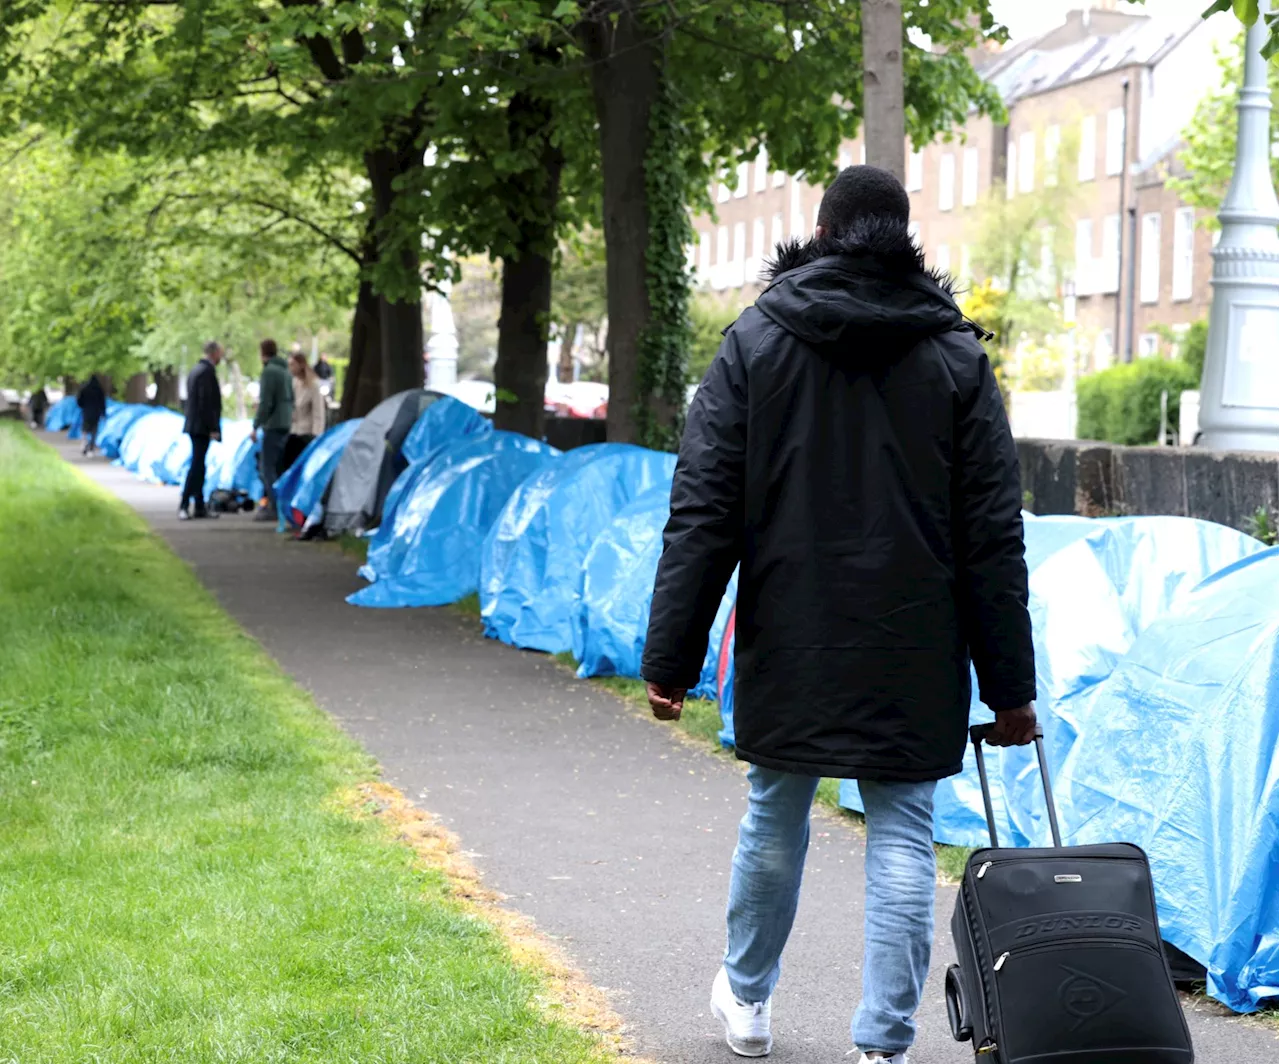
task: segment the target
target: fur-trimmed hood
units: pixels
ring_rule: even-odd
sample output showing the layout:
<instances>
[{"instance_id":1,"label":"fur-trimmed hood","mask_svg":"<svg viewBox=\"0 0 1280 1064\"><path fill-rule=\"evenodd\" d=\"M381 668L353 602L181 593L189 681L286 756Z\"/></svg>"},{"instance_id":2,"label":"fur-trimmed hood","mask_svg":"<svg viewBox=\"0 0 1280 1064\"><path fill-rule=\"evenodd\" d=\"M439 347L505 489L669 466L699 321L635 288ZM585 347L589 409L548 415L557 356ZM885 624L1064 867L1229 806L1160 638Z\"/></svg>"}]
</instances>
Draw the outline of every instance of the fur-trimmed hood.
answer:
<instances>
[{"instance_id":1,"label":"fur-trimmed hood","mask_svg":"<svg viewBox=\"0 0 1280 1064\"><path fill-rule=\"evenodd\" d=\"M757 301L757 307L770 319L828 357L867 363L899 356L925 338L966 326L965 320L952 295L953 284L949 276L926 269L923 253L913 240L905 224L885 219L864 219L839 237L826 235L801 243L794 239L780 243L768 268L769 286Z\"/></svg>"}]
</instances>

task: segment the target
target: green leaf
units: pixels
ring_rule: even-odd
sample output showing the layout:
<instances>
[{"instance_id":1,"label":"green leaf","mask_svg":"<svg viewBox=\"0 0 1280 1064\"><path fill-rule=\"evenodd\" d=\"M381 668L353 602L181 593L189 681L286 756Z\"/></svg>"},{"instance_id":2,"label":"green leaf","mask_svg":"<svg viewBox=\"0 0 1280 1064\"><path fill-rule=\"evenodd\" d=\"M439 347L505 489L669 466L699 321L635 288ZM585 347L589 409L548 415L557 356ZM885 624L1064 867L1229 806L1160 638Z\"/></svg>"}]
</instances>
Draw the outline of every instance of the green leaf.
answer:
<instances>
[{"instance_id":1,"label":"green leaf","mask_svg":"<svg viewBox=\"0 0 1280 1064\"><path fill-rule=\"evenodd\" d=\"M1233 10L1242 23L1250 27L1256 22L1259 12L1259 5L1258 0L1233 0Z\"/></svg>"}]
</instances>

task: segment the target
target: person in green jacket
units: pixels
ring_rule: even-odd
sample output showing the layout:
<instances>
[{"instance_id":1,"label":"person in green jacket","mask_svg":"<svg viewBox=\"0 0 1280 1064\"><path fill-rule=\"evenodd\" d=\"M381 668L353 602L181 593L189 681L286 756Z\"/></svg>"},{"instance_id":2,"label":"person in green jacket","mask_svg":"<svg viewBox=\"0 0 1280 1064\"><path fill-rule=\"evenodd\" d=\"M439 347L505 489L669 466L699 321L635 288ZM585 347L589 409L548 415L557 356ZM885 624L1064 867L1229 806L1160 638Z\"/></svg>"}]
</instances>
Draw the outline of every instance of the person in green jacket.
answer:
<instances>
[{"instance_id":1,"label":"person in green jacket","mask_svg":"<svg viewBox=\"0 0 1280 1064\"><path fill-rule=\"evenodd\" d=\"M259 345L263 369L260 377L258 406L254 421L252 437L255 441L261 431L260 471L265 499L255 516L255 520L276 521L276 505L274 485L279 472L280 462L291 426L293 398L292 380L285 360L279 356L276 342L272 339L263 339Z\"/></svg>"}]
</instances>

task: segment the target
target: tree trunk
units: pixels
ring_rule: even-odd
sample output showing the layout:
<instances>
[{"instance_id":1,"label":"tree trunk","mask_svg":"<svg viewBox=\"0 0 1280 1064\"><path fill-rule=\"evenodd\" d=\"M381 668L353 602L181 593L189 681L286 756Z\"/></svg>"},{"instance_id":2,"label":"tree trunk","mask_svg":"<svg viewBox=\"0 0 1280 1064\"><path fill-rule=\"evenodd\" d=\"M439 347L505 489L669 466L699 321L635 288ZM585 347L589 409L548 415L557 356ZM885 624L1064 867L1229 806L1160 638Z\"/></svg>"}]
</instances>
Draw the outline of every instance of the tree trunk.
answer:
<instances>
[{"instance_id":1,"label":"tree trunk","mask_svg":"<svg viewBox=\"0 0 1280 1064\"><path fill-rule=\"evenodd\" d=\"M178 374L172 366L153 371L153 375L156 386L156 397L155 401L157 405L173 407L179 405L179 383Z\"/></svg>"},{"instance_id":2,"label":"tree trunk","mask_svg":"<svg viewBox=\"0 0 1280 1064\"><path fill-rule=\"evenodd\" d=\"M416 229L409 234L399 232L391 216L397 195L395 182L422 165L422 152L410 144L397 149L380 149L366 154L366 166L373 190L376 246L378 262L398 260L403 284L412 293L395 300L381 294L377 296L381 379L381 398L424 385L422 309L419 252L414 242L419 238Z\"/></svg>"},{"instance_id":3,"label":"tree trunk","mask_svg":"<svg viewBox=\"0 0 1280 1064\"><path fill-rule=\"evenodd\" d=\"M340 404L340 420L364 416L382 399L382 356L379 300L373 293L371 282L361 281L352 322L350 359L344 379Z\"/></svg>"},{"instance_id":4,"label":"tree trunk","mask_svg":"<svg viewBox=\"0 0 1280 1064\"><path fill-rule=\"evenodd\" d=\"M612 0L595 5L594 18L583 24L583 43L591 65L593 90L600 140L607 289L609 384L607 439L634 443L637 433L639 341L650 319L646 263L649 232L645 164L649 135L650 110L659 92L660 39L635 16L640 0Z\"/></svg>"},{"instance_id":5,"label":"tree trunk","mask_svg":"<svg viewBox=\"0 0 1280 1064\"><path fill-rule=\"evenodd\" d=\"M556 217L564 158L561 149L550 141L555 115L551 102L518 92L508 105L508 128L512 149L539 142L537 170L519 177L520 191L513 190L508 202L521 209L515 220L520 228L515 249L503 259L497 355L494 372L496 397L494 427L541 438L544 432L544 399L548 371L547 340L552 291L553 258L556 241Z\"/></svg>"},{"instance_id":6,"label":"tree trunk","mask_svg":"<svg viewBox=\"0 0 1280 1064\"><path fill-rule=\"evenodd\" d=\"M124 402L134 404L147 403L147 394L148 374L143 372L134 374L128 378L125 385Z\"/></svg>"},{"instance_id":7,"label":"tree trunk","mask_svg":"<svg viewBox=\"0 0 1280 1064\"><path fill-rule=\"evenodd\" d=\"M901 0L862 0L861 7L864 72L864 128L867 164L891 171L900 181L905 181L905 140L904 81L902 57L903 25Z\"/></svg>"},{"instance_id":8,"label":"tree trunk","mask_svg":"<svg viewBox=\"0 0 1280 1064\"><path fill-rule=\"evenodd\" d=\"M561 342L560 355L557 367L557 378L560 383L572 383L574 379L574 355L580 326L576 323L571 323L567 327Z\"/></svg>"}]
</instances>

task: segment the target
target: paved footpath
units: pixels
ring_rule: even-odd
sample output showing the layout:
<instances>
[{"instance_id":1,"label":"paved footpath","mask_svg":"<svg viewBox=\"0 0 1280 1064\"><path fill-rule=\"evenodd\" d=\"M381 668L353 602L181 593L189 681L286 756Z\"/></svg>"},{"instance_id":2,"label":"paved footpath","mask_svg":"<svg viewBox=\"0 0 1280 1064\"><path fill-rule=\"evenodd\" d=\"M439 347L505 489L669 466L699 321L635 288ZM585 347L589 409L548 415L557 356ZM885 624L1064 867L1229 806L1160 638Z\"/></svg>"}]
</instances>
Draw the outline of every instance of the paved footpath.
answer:
<instances>
[{"instance_id":1,"label":"paved footpath","mask_svg":"<svg viewBox=\"0 0 1280 1064\"><path fill-rule=\"evenodd\" d=\"M140 511L240 623L380 761L388 778L457 833L489 883L554 937L595 983L609 991L638 1051L666 1064L724 1063L733 1059L707 1010L708 992L723 946L723 918L728 868L747 788L738 763L693 748L592 685L577 681L543 655L515 650L480 636L474 624L450 610L372 610L346 605L343 597L361 585L354 562L334 550L288 541L243 517L182 524L175 519L178 489L149 486L99 460L84 462L63 442L61 452ZM850 1048L848 1022L859 992L864 844L854 827L826 815L816 819L803 896L774 1005L776 1062L842 1061ZM1203 1001L1189 1015L1201 1064L1260 1064L1277 1059L1276 1025L1228 1016ZM940 975L953 953L947 929L955 888L940 885L937 898L940 934L921 1017L915 1064L970 1063L974 1057L949 1038Z\"/></svg>"}]
</instances>

